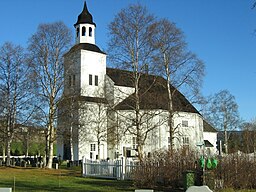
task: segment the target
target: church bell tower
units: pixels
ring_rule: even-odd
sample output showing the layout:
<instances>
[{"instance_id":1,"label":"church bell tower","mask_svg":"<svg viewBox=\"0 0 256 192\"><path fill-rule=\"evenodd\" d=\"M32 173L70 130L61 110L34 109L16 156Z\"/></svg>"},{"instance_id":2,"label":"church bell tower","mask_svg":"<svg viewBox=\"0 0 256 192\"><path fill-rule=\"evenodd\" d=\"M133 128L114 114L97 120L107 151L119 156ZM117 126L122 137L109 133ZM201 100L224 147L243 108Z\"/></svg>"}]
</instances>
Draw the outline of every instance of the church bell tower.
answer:
<instances>
[{"instance_id":1,"label":"church bell tower","mask_svg":"<svg viewBox=\"0 0 256 192\"><path fill-rule=\"evenodd\" d=\"M82 12L77 16L77 21L74 25L75 29L75 44L65 56L64 61L65 78L65 82L64 95L70 95L76 93L81 96L99 98L104 98L104 87L106 71L106 54L96 45L95 40L95 35L96 25L93 20L93 16L91 14L88 10L86 2L84 2L84 6Z\"/></svg>"},{"instance_id":2,"label":"church bell tower","mask_svg":"<svg viewBox=\"0 0 256 192\"><path fill-rule=\"evenodd\" d=\"M76 44L82 43L86 43L95 44L95 31L96 25L93 21L93 17L92 16L89 12L87 8L86 2L84 2L84 6L83 10L79 16L78 17L77 21L74 25L74 26L76 30Z\"/></svg>"}]
</instances>

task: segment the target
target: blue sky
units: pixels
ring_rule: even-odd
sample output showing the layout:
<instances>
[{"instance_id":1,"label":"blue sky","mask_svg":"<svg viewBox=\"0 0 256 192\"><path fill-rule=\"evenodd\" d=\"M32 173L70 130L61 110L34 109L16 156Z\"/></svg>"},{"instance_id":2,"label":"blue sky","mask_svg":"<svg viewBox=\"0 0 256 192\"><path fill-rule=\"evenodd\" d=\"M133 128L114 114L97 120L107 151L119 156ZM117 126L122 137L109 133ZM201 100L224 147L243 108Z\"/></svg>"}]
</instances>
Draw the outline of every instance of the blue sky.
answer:
<instances>
[{"instance_id":1,"label":"blue sky","mask_svg":"<svg viewBox=\"0 0 256 192\"><path fill-rule=\"evenodd\" d=\"M251 9L254 0L148 0L87 0L88 9L93 15L94 21L97 25L96 34L96 44L104 50L107 47L108 35L107 27L117 13L122 9L133 3L139 2L147 7L150 12L161 18L166 18L175 23L185 34L190 50L197 54L199 58L203 60L206 66L206 74L202 91L205 96L215 93L223 89L228 89L235 97L238 104L241 117L248 121L256 117L256 33L254 34L256 27L256 10ZM29 37L36 31L37 27L40 23L46 23L58 21L63 21L66 25L72 29L75 22L83 7L84 0L0 0L0 45L7 41L26 47Z\"/></svg>"}]
</instances>

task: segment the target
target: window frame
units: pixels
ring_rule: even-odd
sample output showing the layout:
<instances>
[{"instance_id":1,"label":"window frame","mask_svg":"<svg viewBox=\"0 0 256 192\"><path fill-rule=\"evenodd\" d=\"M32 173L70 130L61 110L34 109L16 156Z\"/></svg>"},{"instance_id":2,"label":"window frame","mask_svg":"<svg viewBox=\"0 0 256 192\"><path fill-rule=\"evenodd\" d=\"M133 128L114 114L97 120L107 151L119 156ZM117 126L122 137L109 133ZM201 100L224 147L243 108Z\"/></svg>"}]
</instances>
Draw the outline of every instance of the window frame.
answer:
<instances>
[{"instance_id":1,"label":"window frame","mask_svg":"<svg viewBox=\"0 0 256 192\"><path fill-rule=\"evenodd\" d=\"M94 77L95 83L94 81L96 87L97 86L98 86L99 83L98 78L99 80L98 75L95 75L95 79Z\"/></svg>"},{"instance_id":2,"label":"window frame","mask_svg":"<svg viewBox=\"0 0 256 192\"><path fill-rule=\"evenodd\" d=\"M96 144L91 143L90 146L90 150L91 152L95 152L96 150Z\"/></svg>"},{"instance_id":3,"label":"window frame","mask_svg":"<svg viewBox=\"0 0 256 192\"><path fill-rule=\"evenodd\" d=\"M86 27L84 25L82 28L82 36L86 36Z\"/></svg>"},{"instance_id":4,"label":"window frame","mask_svg":"<svg viewBox=\"0 0 256 192\"><path fill-rule=\"evenodd\" d=\"M89 27L89 36L92 37L92 27Z\"/></svg>"},{"instance_id":5,"label":"window frame","mask_svg":"<svg viewBox=\"0 0 256 192\"><path fill-rule=\"evenodd\" d=\"M93 85L93 81L92 83L93 78L92 74L89 74L89 85Z\"/></svg>"},{"instance_id":6,"label":"window frame","mask_svg":"<svg viewBox=\"0 0 256 192\"><path fill-rule=\"evenodd\" d=\"M188 120L182 120L182 127L189 127L188 124Z\"/></svg>"}]
</instances>

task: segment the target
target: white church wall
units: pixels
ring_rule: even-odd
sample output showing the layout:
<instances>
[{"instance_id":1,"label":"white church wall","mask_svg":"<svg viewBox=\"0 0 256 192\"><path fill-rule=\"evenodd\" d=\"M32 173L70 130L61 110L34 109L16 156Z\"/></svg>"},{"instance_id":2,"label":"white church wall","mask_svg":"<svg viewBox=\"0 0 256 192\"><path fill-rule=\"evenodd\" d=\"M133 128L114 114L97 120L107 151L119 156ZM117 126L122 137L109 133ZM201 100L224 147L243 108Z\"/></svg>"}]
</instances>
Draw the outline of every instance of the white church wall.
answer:
<instances>
[{"instance_id":1,"label":"white church wall","mask_svg":"<svg viewBox=\"0 0 256 192\"><path fill-rule=\"evenodd\" d=\"M208 140L213 146L214 147L207 148L205 151L205 153L208 153L205 155L213 156L217 154L216 141L217 143L217 132L204 132L203 134L204 140Z\"/></svg>"},{"instance_id":2,"label":"white church wall","mask_svg":"<svg viewBox=\"0 0 256 192\"><path fill-rule=\"evenodd\" d=\"M203 121L200 115L193 113L179 112L174 115L174 126L177 127L175 138L179 138L174 140L174 148L180 148L185 145L189 145L189 148L193 150L199 150L198 144L203 142ZM167 120L168 114L166 111L160 110L152 110L150 115L155 114L155 116L144 122L148 123L143 125L145 129L142 129L145 133L147 125L151 126L151 131L148 132L143 149L145 154L162 149L168 149L169 145L169 129ZM124 131L128 129L135 130L135 126L132 125L132 121L135 117L134 112L130 111L118 111L119 115L119 127ZM118 147L119 153L122 154L123 148L133 148L134 142L133 144L133 139L134 135L130 133L132 131L128 131L123 133L123 137L120 142ZM187 121L187 124L183 122L184 125L182 127L182 121Z\"/></svg>"},{"instance_id":3,"label":"white church wall","mask_svg":"<svg viewBox=\"0 0 256 192\"><path fill-rule=\"evenodd\" d=\"M114 83L112 79L106 75L105 76L105 97L107 100L109 104L109 105L113 106L114 104Z\"/></svg>"},{"instance_id":4,"label":"white church wall","mask_svg":"<svg viewBox=\"0 0 256 192\"><path fill-rule=\"evenodd\" d=\"M106 66L106 55L99 53L85 50L81 50L81 87L82 91L81 95L83 96L94 97L99 97L103 98L104 96L104 86L105 82ZM90 76L91 74L91 86L89 80ZM98 84L97 86L96 78L98 78Z\"/></svg>"},{"instance_id":5,"label":"white church wall","mask_svg":"<svg viewBox=\"0 0 256 192\"><path fill-rule=\"evenodd\" d=\"M125 99L130 95L134 93L135 89L135 88L130 87L118 86L114 86L114 105L116 105L123 101Z\"/></svg>"},{"instance_id":6,"label":"white church wall","mask_svg":"<svg viewBox=\"0 0 256 192\"><path fill-rule=\"evenodd\" d=\"M98 103L82 103L83 107L80 108L79 113L80 120L79 121L79 129L78 150L79 148L78 155L79 153L78 157L80 160L84 156L89 159L96 159L96 156L99 156L100 159L105 158L107 158L107 142L106 144L107 136L107 109L105 105L106 104ZM98 152L98 140L100 143L100 155Z\"/></svg>"},{"instance_id":7,"label":"white church wall","mask_svg":"<svg viewBox=\"0 0 256 192\"><path fill-rule=\"evenodd\" d=\"M80 70L80 64L81 52L79 51L75 52L73 52L65 55L64 60L64 95L71 95L75 93L79 93L80 91L80 85L81 87L80 78L81 75Z\"/></svg>"},{"instance_id":8,"label":"white church wall","mask_svg":"<svg viewBox=\"0 0 256 192\"><path fill-rule=\"evenodd\" d=\"M177 134L179 135L178 139L174 139L175 146L180 147L188 145L191 150L199 150L199 149L198 145L203 143L203 122L202 118L199 114L195 113L179 112L180 113L176 113L174 117L175 121L175 127L178 127L176 135Z\"/></svg>"}]
</instances>

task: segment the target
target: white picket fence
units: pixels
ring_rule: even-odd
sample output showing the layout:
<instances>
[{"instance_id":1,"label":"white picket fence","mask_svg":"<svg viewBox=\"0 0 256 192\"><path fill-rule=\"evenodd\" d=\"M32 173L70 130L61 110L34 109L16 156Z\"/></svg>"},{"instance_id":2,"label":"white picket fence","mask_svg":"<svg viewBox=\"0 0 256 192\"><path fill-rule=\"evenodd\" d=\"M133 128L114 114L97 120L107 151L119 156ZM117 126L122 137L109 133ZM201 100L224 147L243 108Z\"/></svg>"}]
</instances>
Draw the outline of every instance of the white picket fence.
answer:
<instances>
[{"instance_id":1,"label":"white picket fence","mask_svg":"<svg viewBox=\"0 0 256 192\"><path fill-rule=\"evenodd\" d=\"M84 178L85 177L90 177L105 178L121 180L127 179L126 180L132 179L132 172L136 166L136 162L127 160L124 160L123 158L116 160L105 160L95 161L83 158L82 169Z\"/></svg>"}]
</instances>

